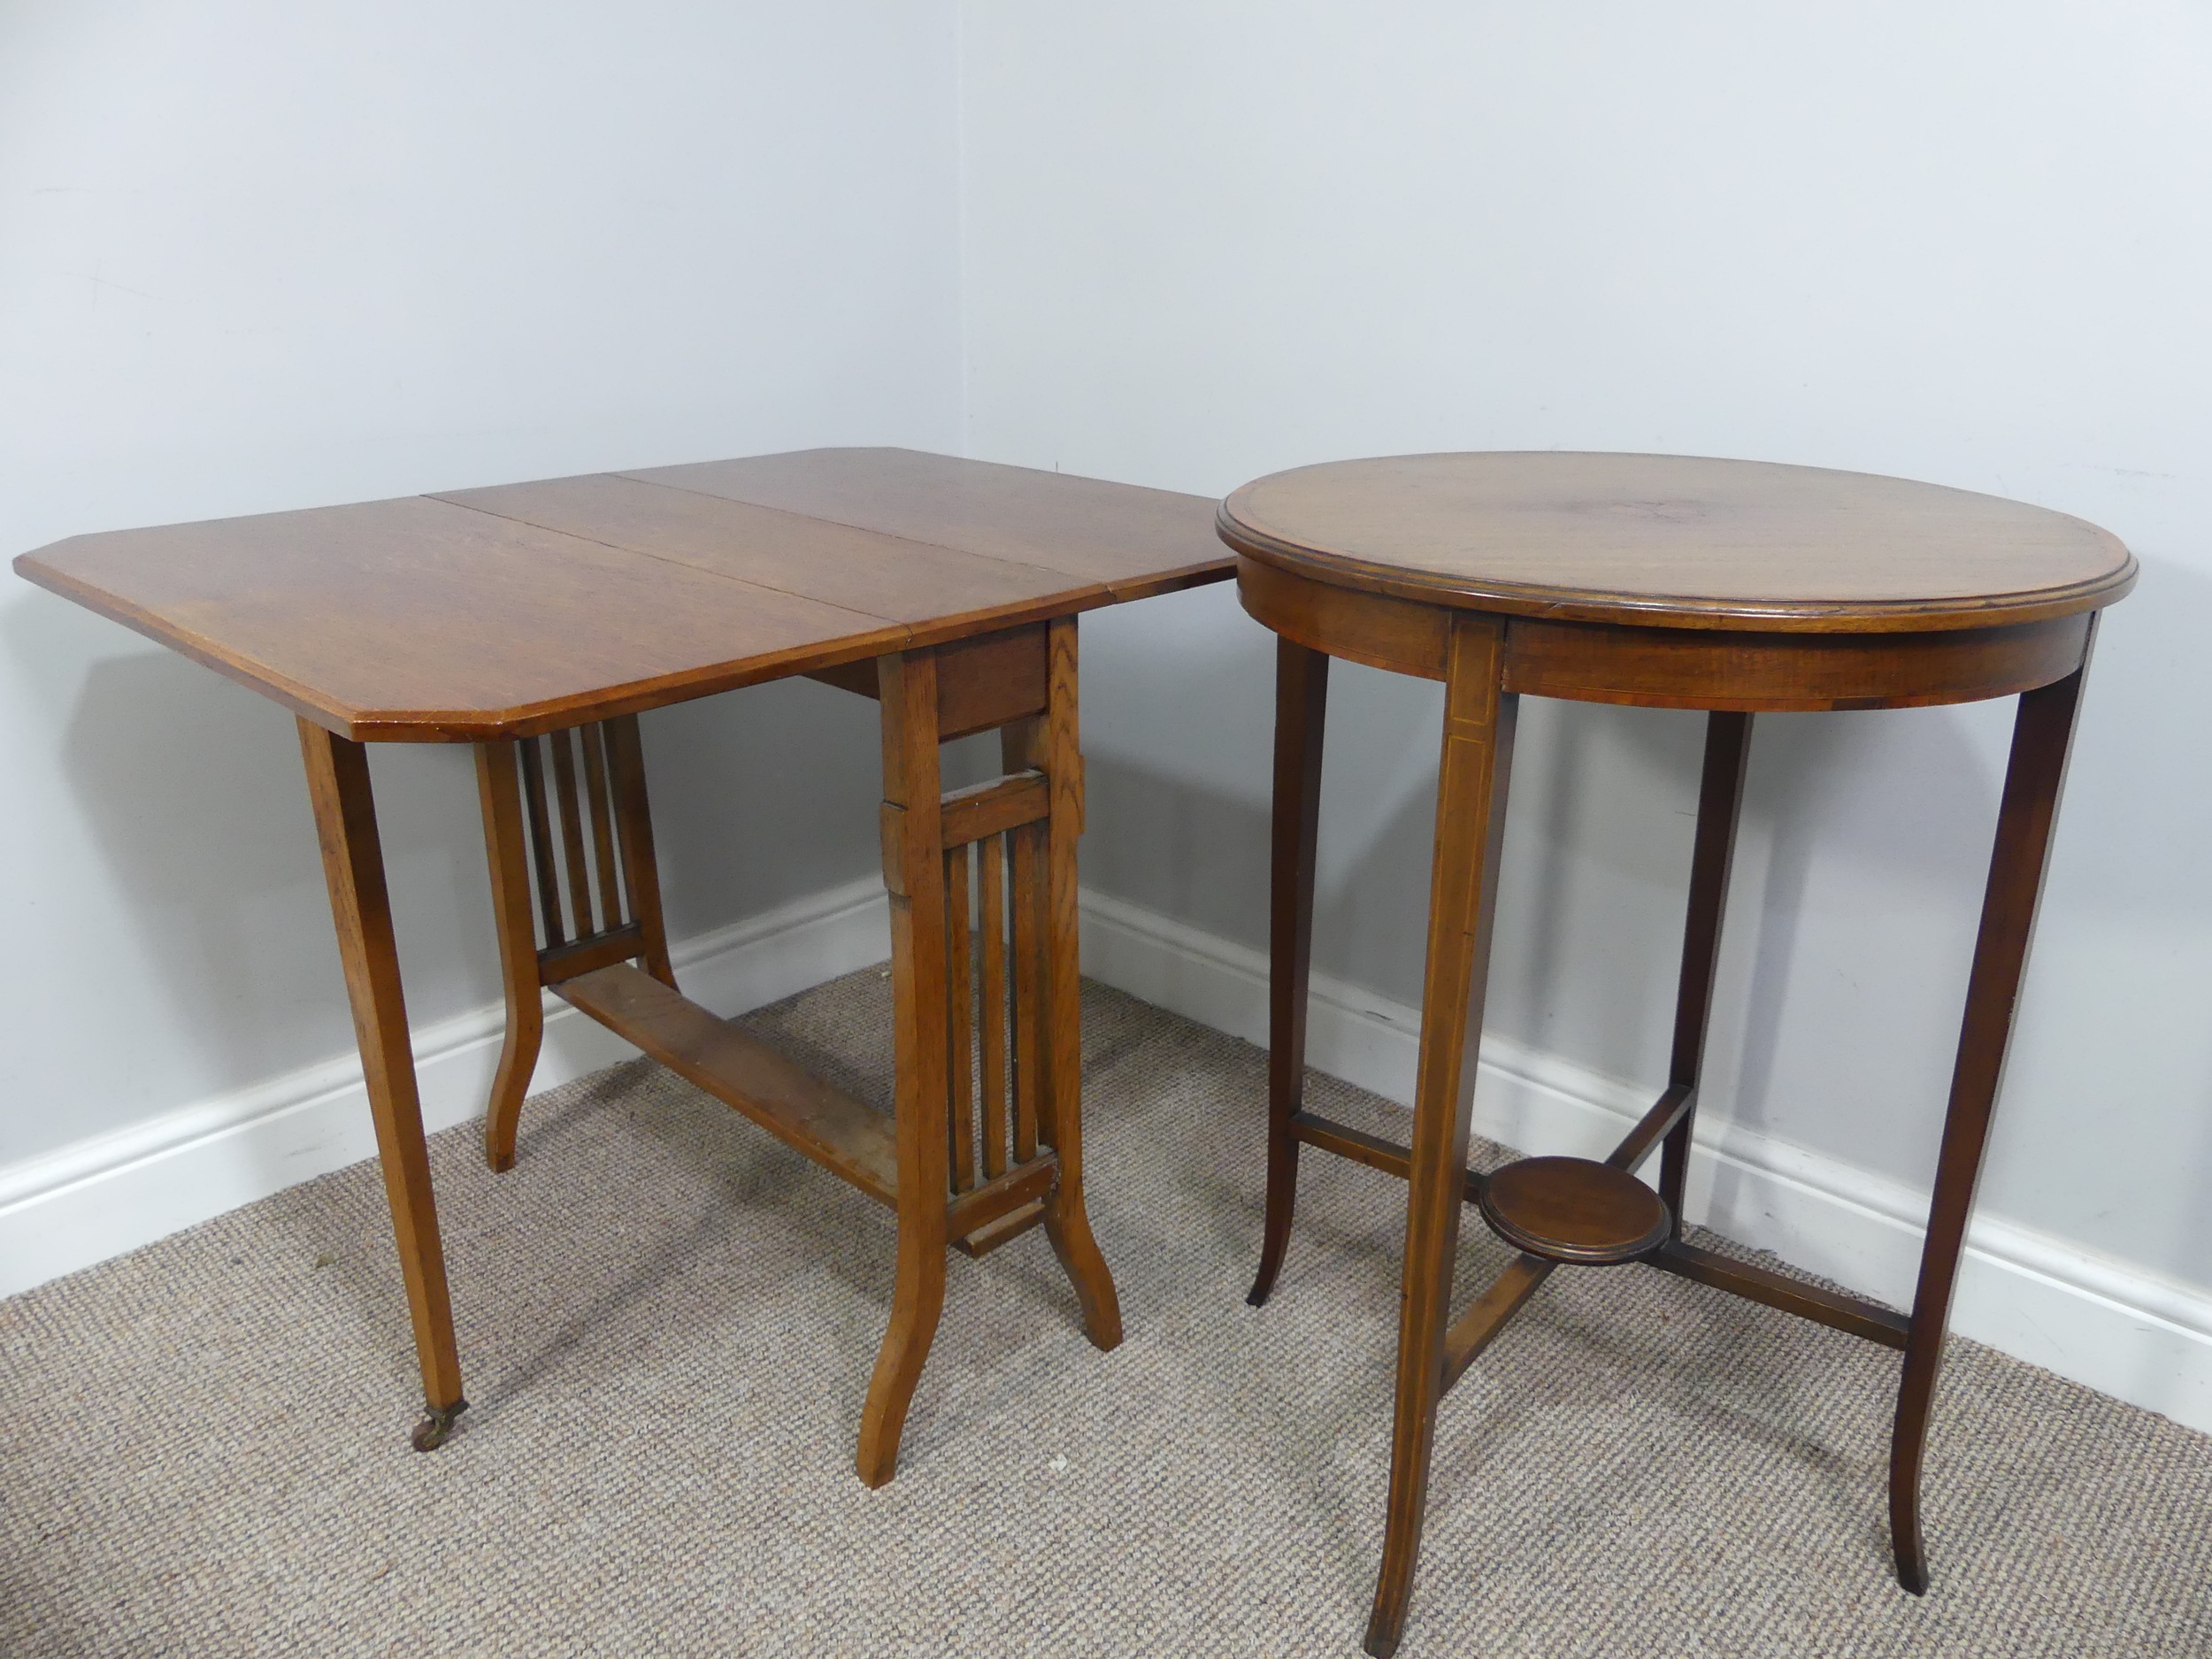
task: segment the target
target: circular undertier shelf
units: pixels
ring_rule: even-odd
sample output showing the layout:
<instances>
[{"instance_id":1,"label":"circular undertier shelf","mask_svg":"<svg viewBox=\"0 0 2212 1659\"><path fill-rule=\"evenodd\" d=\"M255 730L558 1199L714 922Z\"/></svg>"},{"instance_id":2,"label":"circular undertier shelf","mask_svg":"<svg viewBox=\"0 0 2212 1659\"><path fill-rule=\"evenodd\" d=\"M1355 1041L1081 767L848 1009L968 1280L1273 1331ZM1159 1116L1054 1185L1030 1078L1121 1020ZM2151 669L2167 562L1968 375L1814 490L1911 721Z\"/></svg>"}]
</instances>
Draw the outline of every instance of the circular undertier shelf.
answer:
<instances>
[{"instance_id":1,"label":"circular undertier shelf","mask_svg":"<svg viewBox=\"0 0 2212 1659\"><path fill-rule=\"evenodd\" d=\"M1488 1225L1502 1239L1531 1255L1571 1265L1610 1265L1637 1260L1665 1240L1671 1233L1669 1211L1656 1194L1630 1173L1594 1161L1561 1156L1527 1158L1505 1166L1487 1178L1479 1205Z\"/></svg>"}]
</instances>

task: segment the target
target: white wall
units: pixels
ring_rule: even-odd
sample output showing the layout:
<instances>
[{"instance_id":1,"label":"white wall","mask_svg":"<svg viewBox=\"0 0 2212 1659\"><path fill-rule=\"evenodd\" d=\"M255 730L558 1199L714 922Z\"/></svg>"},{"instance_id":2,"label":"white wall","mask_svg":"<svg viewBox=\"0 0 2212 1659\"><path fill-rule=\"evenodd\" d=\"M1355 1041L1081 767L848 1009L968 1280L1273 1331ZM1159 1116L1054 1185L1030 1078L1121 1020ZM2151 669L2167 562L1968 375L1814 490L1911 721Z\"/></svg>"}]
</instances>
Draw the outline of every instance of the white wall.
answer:
<instances>
[{"instance_id":1,"label":"white wall","mask_svg":"<svg viewBox=\"0 0 2212 1659\"><path fill-rule=\"evenodd\" d=\"M0 555L86 531L838 442L958 446L954 5L876 0L771 4L291 5L237 0L183 7L58 1L0 6ZM10 577L0 597L0 1176L36 1155L349 1053L352 1041L290 717L242 688ZM845 694L800 685L758 689L647 718L673 929L687 937L875 868L873 710ZM374 757L411 1010L419 1029L499 995L468 751L411 748Z\"/></svg>"},{"instance_id":2,"label":"white wall","mask_svg":"<svg viewBox=\"0 0 2212 1659\"><path fill-rule=\"evenodd\" d=\"M2141 588L2110 615L2098 652L1984 1205L2149 1275L2212 1286L2212 16L2185 4L1763 5L1298 4L1164 0L1076 9L971 0L963 19L964 290L971 453L1217 495L1258 473L1324 458L1442 448L1612 448L1748 457L1893 473L2027 499L2108 526L2142 557ZM1918 1189L1931 1169L2010 718L2004 705L1761 720L1725 957L1708 1109L1750 1130ZM1618 1077L1661 1078L1701 731L1695 715L1531 703L1525 706L1490 1025L1511 1043ZM1235 941L1263 943L1271 644L1217 589L1087 623L1087 736L1094 787L1086 880L1108 895ZM1437 688L1340 666L1330 725L1316 963L1354 985L1417 1003L1434 763Z\"/></svg>"}]
</instances>

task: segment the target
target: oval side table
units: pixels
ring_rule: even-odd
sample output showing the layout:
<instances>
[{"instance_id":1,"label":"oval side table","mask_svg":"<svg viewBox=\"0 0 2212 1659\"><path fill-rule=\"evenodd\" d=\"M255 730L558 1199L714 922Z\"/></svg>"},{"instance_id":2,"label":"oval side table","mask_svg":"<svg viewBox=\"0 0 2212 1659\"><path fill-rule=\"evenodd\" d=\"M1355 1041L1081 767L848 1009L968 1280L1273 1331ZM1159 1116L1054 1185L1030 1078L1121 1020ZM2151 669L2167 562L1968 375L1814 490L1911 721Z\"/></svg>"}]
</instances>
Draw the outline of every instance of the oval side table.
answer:
<instances>
[{"instance_id":1,"label":"oval side table","mask_svg":"<svg viewBox=\"0 0 2212 1659\"><path fill-rule=\"evenodd\" d=\"M2112 535L2071 517L1968 492L1842 472L1691 457L1546 453L1414 456L1310 466L1248 483L1223 503L1217 528L1237 553L1243 605L1279 635L1273 819L1268 1200L1254 1305L1268 1297L1288 1242L1302 1144L1351 1157L1409 1182L1386 1540L1365 1647L1385 1659L1401 1639L1417 1562L1438 1402L1556 1266L1644 1263L1904 1351L1891 1453L1890 1510L1897 1578L1916 1594L1929 1582L1919 1520L1919 1472L1955 1271L1980 1167L2098 611L2128 592L2136 562ZM1682 1202L1720 927L1754 712L1913 707L2018 695L2020 699L1911 1316L1735 1261L1682 1240ZM1709 710L1668 1087L1609 1159L1526 1159L1483 1180L1464 1167L1517 700L1520 695ZM1331 656L1444 682L1446 699L1412 1142L1403 1148L1305 1111L1301 1099L1326 666ZM1522 1253L1455 1321L1449 1317L1454 1258L1463 1202ZM1656 1194L1632 1175L1655 1146L1663 1151Z\"/></svg>"}]
</instances>

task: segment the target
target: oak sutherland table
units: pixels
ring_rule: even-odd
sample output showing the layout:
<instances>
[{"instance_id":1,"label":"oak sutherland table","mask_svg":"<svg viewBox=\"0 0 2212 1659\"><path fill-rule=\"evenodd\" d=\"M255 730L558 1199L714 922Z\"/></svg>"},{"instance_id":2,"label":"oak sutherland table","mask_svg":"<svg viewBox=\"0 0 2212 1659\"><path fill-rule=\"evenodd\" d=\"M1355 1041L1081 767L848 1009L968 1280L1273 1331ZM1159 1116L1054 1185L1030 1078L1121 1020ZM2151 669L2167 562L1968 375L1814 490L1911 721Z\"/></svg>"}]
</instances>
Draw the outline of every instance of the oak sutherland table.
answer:
<instances>
[{"instance_id":1,"label":"oak sutherland table","mask_svg":"<svg viewBox=\"0 0 2212 1659\"><path fill-rule=\"evenodd\" d=\"M1271 933L1272 978L1268 1202L1254 1305L1268 1297L1288 1241L1301 1144L1361 1161L1410 1183L1386 1545L1365 1645L1379 1659L1399 1644L1414 1578L1438 1402L1557 1265L1644 1263L1904 1351L1892 1449L1890 1509L1897 1577L1916 1594L1929 1583L1919 1520L1919 1471L1955 1272L1991 1118L2098 609L2128 592L2136 562L2110 534L2058 513L1957 490L1839 472L1686 457L1544 453L1407 457L1310 467L1256 480L1230 496L1218 516L1248 611L1279 634ZM1754 711L1893 708L2020 695L1912 1315L1712 1254L1681 1239L1682 1203L1720 926ZM1521 695L1709 710L1668 1087L1609 1159L1527 1158L1484 1179L1464 1167L1517 700ZM1301 1098L1325 675L1331 655L1445 682L1445 711L1416 1103L1409 1150L1304 1111ZM1522 1253L1455 1321L1449 1316L1454 1257L1463 1202ZM1663 1146L1656 1193L1632 1172Z\"/></svg>"},{"instance_id":2,"label":"oak sutherland table","mask_svg":"<svg viewBox=\"0 0 2212 1659\"><path fill-rule=\"evenodd\" d=\"M895 1300L862 1417L856 1465L871 1486L891 1479L908 1406L940 1318L949 1243L979 1255L1041 1222L1074 1287L1090 1340L1110 1350L1122 1334L1115 1290L1086 1218L1080 1166L1075 851L1084 807L1077 725L1077 612L1227 576L1209 502L1189 496L900 450L827 449L76 538L18 558L18 572L264 692L296 711L428 1405L415 1446L439 1445L465 1404L364 742L474 743L509 1016L485 1131L491 1165L508 1168L541 1034L545 987L897 1213ZM642 710L800 673L881 700L882 850L892 923L896 1075L895 1119L886 1119L677 994L664 934L636 715ZM997 728L1006 776L976 788L941 793L940 742Z\"/></svg>"}]
</instances>

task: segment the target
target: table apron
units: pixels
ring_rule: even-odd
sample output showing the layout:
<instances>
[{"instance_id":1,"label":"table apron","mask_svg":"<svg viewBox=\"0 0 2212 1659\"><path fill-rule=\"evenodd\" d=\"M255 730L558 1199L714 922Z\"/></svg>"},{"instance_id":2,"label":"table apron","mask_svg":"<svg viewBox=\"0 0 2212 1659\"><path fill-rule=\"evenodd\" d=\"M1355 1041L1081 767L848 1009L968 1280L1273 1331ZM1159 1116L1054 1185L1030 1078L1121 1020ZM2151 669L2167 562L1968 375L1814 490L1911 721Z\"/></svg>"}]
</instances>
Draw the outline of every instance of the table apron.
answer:
<instances>
[{"instance_id":1,"label":"table apron","mask_svg":"<svg viewBox=\"0 0 2212 1659\"><path fill-rule=\"evenodd\" d=\"M2080 666L2086 654L2091 612L2001 626L1850 633L1645 626L1499 615L1505 635L1503 691L1569 700L1714 710L1787 711L1913 707L2003 697L2055 682ZM1279 634L1304 647L1390 672L1442 680L1451 619L1470 611L1338 586L1248 557L1240 560L1239 593L1247 612Z\"/></svg>"},{"instance_id":2,"label":"table apron","mask_svg":"<svg viewBox=\"0 0 2212 1659\"><path fill-rule=\"evenodd\" d=\"M2000 627L1955 629L1901 634L1814 634L1621 626L1515 618L1508 626L1505 674L1507 691L1573 700L1703 710L1779 711L1913 707L2004 697L2055 682L2080 667L2088 644L2090 613Z\"/></svg>"}]
</instances>

